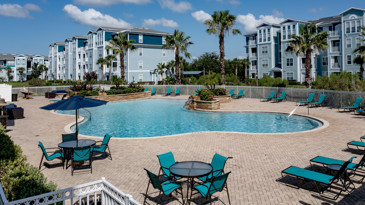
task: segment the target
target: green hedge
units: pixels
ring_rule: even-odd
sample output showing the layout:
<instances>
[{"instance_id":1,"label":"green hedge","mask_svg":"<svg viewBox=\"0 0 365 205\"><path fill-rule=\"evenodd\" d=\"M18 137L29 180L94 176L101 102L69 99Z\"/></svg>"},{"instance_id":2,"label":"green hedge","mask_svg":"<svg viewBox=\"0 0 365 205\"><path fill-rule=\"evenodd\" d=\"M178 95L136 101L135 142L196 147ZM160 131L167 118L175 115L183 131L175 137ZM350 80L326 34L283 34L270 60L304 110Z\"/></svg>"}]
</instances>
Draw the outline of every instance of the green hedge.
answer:
<instances>
[{"instance_id":1,"label":"green hedge","mask_svg":"<svg viewBox=\"0 0 365 205\"><path fill-rule=\"evenodd\" d=\"M105 92L108 94L106 95L126 94L131 93L143 92L144 90L144 88L142 87L131 88L129 87L118 87L120 88L111 89Z\"/></svg>"},{"instance_id":2,"label":"green hedge","mask_svg":"<svg viewBox=\"0 0 365 205\"><path fill-rule=\"evenodd\" d=\"M37 168L27 163L26 157L22 153L21 148L12 141L10 136L5 133L5 129L0 125L0 181L4 190L6 196L9 201L12 201L29 197L49 192L56 191L56 185L52 182L47 182L46 178L41 171Z\"/></svg>"}]
</instances>

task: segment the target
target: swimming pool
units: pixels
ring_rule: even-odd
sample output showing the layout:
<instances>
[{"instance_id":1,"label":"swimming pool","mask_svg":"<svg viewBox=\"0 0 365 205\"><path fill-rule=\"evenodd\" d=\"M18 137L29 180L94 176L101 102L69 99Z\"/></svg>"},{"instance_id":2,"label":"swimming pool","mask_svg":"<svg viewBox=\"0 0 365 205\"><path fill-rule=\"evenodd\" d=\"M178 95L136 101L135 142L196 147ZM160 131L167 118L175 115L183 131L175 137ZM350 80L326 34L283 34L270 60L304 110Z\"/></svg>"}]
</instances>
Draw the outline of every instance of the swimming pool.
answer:
<instances>
[{"instance_id":1,"label":"swimming pool","mask_svg":"<svg viewBox=\"0 0 365 205\"><path fill-rule=\"evenodd\" d=\"M323 124L319 121L302 116L293 115L288 119L288 114L274 113L249 112L237 113L209 112L202 112L186 110L183 106L185 102L184 100L147 99L149 100L141 100L122 102L109 103L103 106L88 109L92 112L92 120L87 121L79 126L79 133L84 135L95 136L104 136L107 132L114 137L123 138L132 138L162 136L195 132L214 131L257 133L285 133L305 131L315 129ZM74 114L74 111L63 111L60 113L70 114ZM80 113L86 112L80 109ZM70 129L75 130L74 126Z\"/></svg>"}]
</instances>

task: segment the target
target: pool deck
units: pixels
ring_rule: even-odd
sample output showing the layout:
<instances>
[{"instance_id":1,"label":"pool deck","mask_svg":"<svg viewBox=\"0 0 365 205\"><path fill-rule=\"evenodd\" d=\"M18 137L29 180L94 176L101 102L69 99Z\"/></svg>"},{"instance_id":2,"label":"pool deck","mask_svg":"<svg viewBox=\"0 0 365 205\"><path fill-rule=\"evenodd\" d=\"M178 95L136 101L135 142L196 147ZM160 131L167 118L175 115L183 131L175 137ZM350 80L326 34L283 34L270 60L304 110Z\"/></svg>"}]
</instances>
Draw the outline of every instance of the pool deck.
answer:
<instances>
[{"instance_id":1,"label":"pool deck","mask_svg":"<svg viewBox=\"0 0 365 205\"><path fill-rule=\"evenodd\" d=\"M138 201L142 203L148 180L144 167L158 174L159 162L156 155L172 151L176 161L194 160L210 162L215 153L234 158L227 161L225 171L233 171L228 180L230 195L232 204L361 204L365 204L365 190L362 183L355 183L356 190L346 197L343 193L336 201L320 197L310 182L301 189L293 188L279 182L282 170L292 165L305 168L310 166L309 160L319 155L346 160L353 156L358 156L353 162L358 162L361 158L361 152L346 147L347 142L358 139L365 134L365 116L351 113L340 113L335 109L323 107L310 109L310 116L326 120L329 124L327 128L305 133L287 134L254 134L213 132L205 133L193 133L166 137L135 139L111 139L110 146L113 159L98 159L93 161L93 175L88 171L76 171L72 177L70 169L63 170L56 160L49 162L50 166L41 169L47 178L55 182L60 189L96 180L103 177L124 192L130 194ZM16 144L20 145L30 164L38 167L41 156L41 150L37 147L38 141L42 141L45 147L56 147L61 141L61 134L65 133L64 128L67 124L74 122L74 117L56 114L38 108L49 103L49 99L42 97L35 97L29 100L20 99L16 104L24 108L26 118L15 121L15 126L8 127L9 133ZM295 102L283 102L279 103L261 102L257 99L241 98L226 104L221 104L221 111L261 111L290 113L295 107ZM228 205L226 191L215 195ZM151 98L178 99L187 99L188 96L167 97L155 96ZM297 114L307 114L307 107L300 107L296 110ZM176 200L168 204L179 204ZM286 179L285 182L294 182ZM214 204L220 204L217 200Z\"/></svg>"}]
</instances>

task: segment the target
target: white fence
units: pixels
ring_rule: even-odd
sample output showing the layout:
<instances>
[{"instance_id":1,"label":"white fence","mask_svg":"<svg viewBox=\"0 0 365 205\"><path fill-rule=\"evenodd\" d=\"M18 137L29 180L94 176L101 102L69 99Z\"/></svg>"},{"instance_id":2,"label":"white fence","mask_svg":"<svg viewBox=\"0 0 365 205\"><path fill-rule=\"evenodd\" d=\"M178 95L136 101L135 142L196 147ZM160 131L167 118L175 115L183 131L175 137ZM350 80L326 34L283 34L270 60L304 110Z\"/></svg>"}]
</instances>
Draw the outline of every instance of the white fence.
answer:
<instances>
[{"instance_id":1,"label":"white fence","mask_svg":"<svg viewBox=\"0 0 365 205\"><path fill-rule=\"evenodd\" d=\"M117 204L122 205L140 205L140 203L134 200L131 195L126 194L121 191L107 181L103 177L102 179L88 183L64 189L27 198L9 202L6 198L3 189L0 183L0 205L19 205L23 204L27 205L50 204L77 204L79 205L84 204L88 205L90 204L113 205Z\"/></svg>"}]
</instances>

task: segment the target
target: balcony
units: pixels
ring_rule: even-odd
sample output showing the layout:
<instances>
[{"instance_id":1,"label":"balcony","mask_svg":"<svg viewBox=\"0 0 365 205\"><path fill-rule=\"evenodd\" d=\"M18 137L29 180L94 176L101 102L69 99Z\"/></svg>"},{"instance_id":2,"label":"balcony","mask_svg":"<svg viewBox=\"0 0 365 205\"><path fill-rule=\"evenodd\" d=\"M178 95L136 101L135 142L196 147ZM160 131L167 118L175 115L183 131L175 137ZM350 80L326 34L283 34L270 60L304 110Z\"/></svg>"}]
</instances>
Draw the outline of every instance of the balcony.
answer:
<instances>
[{"instance_id":1,"label":"balcony","mask_svg":"<svg viewBox=\"0 0 365 205\"><path fill-rule=\"evenodd\" d=\"M341 35L341 32L339 31L328 31L329 36L332 37L336 37Z\"/></svg>"},{"instance_id":2,"label":"balcony","mask_svg":"<svg viewBox=\"0 0 365 205\"><path fill-rule=\"evenodd\" d=\"M249 45L256 45L257 43L257 41L255 40L249 40Z\"/></svg>"},{"instance_id":3,"label":"balcony","mask_svg":"<svg viewBox=\"0 0 365 205\"><path fill-rule=\"evenodd\" d=\"M256 65L252 65L251 68L251 70L256 70L257 68L257 66Z\"/></svg>"},{"instance_id":4,"label":"balcony","mask_svg":"<svg viewBox=\"0 0 365 205\"><path fill-rule=\"evenodd\" d=\"M251 57L255 57L253 58L257 57L257 53L251 53Z\"/></svg>"},{"instance_id":5,"label":"balcony","mask_svg":"<svg viewBox=\"0 0 365 205\"><path fill-rule=\"evenodd\" d=\"M331 52L340 52L340 47L335 46L337 47L332 47L331 50Z\"/></svg>"},{"instance_id":6,"label":"balcony","mask_svg":"<svg viewBox=\"0 0 365 205\"><path fill-rule=\"evenodd\" d=\"M340 67L339 63L333 63L331 66L331 68L340 68Z\"/></svg>"}]
</instances>

